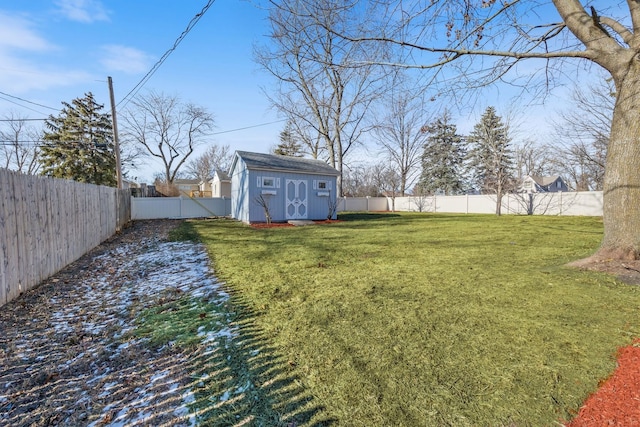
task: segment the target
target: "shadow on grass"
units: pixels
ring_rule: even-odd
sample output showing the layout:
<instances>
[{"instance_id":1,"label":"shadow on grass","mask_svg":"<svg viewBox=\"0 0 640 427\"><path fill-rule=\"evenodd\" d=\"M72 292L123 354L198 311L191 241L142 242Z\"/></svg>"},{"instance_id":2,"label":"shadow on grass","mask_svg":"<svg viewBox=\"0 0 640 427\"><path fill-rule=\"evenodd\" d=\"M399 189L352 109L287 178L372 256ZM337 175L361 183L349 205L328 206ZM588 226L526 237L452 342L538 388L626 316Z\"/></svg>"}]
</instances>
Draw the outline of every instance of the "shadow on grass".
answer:
<instances>
[{"instance_id":1,"label":"shadow on grass","mask_svg":"<svg viewBox=\"0 0 640 427\"><path fill-rule=\"evenodd\" d=\"M372 212L350 212L346 213L338 213L338 220L348 221L387 220L402 216L396 213Z\"/></svg>"},{"instance_id":2,"label":"shadow on grass","mask_svg":"<svg viewBox=\"0 0 640 427\"><path fill-rule=\"evenodd\" d=\"M238 300L232 300L209 278L200 274L192 275L190 269L174 270L175 258L167 258L169 270L180 275L177 282L165 271L152 292L133 293L139 282L151 280L151 274L132 271L126 266L119 270L105 261L110 258L94 253L83 257L71 268L59 272L51 282L42 285L2 307L0 316L0 426L91 425L164 426L177 425L233 426L248 425L313 427L330 426L336 423L305 389L289 364L270 344L271 340L255 326L255 315ZM79 273L103 268L110 267L113 281L98 285L96 278L83 276ZM163 269L163 257L155 257L154 268ZM182 230L182 238L192 236L193 228ZM108 249L114 250L123 243L115 240Z\"/></svg>"},{"instance_id":3,"label":"shadow on grass","mask_svg":"<svg viewBox=\"0 0 640 427\"><path fill-rule=\"evenodd\" d=\"M192 379L189 388L192 398L189 406L191 414L195 414L198 424L228 426L244 424L278 426L302 426L317 427L334 425L335 421L322 416L325 409L315 404L313 398L302 386L298 377L292 373L293 367L270 346L269 339L253 324L253 315L248 308L235 301L233 307L239 314L230 323L237 328L233 334L223 329L212 333L218 339L213 345L198 349L189 362Z\"/></svg>"}]
</instances>

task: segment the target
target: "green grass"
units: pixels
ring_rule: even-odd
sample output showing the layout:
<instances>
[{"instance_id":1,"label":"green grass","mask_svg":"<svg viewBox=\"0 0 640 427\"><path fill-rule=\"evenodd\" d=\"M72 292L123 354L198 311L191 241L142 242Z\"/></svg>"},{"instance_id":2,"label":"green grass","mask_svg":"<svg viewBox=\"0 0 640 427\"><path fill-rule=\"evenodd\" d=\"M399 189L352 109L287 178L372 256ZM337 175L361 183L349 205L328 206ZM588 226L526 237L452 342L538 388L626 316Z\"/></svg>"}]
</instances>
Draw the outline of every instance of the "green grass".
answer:
<instances>
[{"instance_id":1,"label":"green grass","mask_svg":"<svg viewBox=\"0 0 640 427\"><path fill-rule=\"evenodd\" d=\"M342 214L343 223L320 226L270 229L254 229L233 221L195 221L185 224L181 233L188 235L196 231L209 250L216 274L232 292L241 316L251 317L251 327L265 337L285 369L292 372L319 410L297 418L299 425L315 425L321 420L335 419L334 425L355 426L547 426L571 418L591 391L615 369L615 350L640 335L640 288L621 284L608 276L563 268L564 263L589 255L600 244L602 224L597 218L408 214Z\"/></svg>"}]
</instances>

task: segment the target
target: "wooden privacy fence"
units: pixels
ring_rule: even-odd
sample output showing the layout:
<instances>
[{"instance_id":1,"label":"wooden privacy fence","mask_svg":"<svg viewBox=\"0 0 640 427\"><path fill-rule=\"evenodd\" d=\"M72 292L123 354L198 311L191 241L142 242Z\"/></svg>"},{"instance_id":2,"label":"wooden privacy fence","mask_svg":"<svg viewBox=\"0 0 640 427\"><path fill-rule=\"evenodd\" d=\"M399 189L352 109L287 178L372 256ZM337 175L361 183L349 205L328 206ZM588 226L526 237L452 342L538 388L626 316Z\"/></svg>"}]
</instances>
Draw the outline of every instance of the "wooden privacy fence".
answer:
<instances>
[{"instance_id":1,"label":"wooden privacy fence","mask_svg":"<svg viewBox=\"0 0 640 427\"><path fill-rule=\"evenodd\" d=\"M108 238L130 220L130 191L51 178L25 175L0 168L0 306L15 298L23 292L34 287L43 280L77 259Z\"/></svg>"}]
</instances>

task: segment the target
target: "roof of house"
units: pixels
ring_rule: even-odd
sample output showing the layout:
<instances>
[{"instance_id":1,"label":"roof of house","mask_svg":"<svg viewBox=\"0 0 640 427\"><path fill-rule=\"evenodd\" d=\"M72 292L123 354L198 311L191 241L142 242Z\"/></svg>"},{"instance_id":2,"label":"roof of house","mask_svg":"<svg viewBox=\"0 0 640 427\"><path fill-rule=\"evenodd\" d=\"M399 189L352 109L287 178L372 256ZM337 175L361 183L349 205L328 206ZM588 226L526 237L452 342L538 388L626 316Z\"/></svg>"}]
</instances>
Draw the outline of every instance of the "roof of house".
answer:
<instances>
[{"instance_id":1,"label":"roof of house","mask_svg":"<svg viewBox=\"0 0 640 427\"><path fill-rule=\"evenodd\" d=\"M559 175L556 175L552 176L530 176L537 184L543 187L551 184L558 180L560 177Z\"/></svg>"},{"instance_id":2,"label":"roof of house","mask_svg":"<svg viewBox=\"0 0 640 427\"><path fill-rule=\"evenodd\" d=\"M310 159L295 157L257 153L242 151L237 151L232 170L234 168L238 158L242 158L249 170L263 170L287 172L295 172L316 174L338 176L339 172L334 168L323 161L315 159Z\"/></svg>"},{"instance_id":3,"label":"roof of house","mask_svg":"<svg viewBox=\"0 0 640 427\"><path fill-rule=\"evenodd\" d=\"M200 180L198 179L174 179L173 184L177 184L175 185L182 184L196 184L196 185L200 183Z\"/></svg>"},{"instance_id":4,"label":"roof of house","mask_svg":"<svg viewBox=\"0 0 640 427\"><path fill-rule=\"evenodd\" d=\"M230 181L230 177L229 176L226 172L222 171L216 170L214 175L217 175L219 180L222 181Z\"/></svg>"}]
</instances>

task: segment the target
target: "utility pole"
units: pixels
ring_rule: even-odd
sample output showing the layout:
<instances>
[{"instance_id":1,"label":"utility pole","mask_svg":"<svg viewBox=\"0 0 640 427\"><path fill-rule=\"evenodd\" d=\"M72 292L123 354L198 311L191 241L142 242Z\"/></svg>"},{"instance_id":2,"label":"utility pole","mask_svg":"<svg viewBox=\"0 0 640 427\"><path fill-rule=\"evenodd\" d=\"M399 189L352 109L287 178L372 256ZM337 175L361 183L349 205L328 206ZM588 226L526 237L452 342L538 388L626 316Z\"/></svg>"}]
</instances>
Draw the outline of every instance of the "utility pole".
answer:
<instances>
[{"instance_id":1,"label":"utility pole","mask_svg":"<svg viewBox=\"0 0 640 427\"><path fill-rule=\"evenodd\" d=\"M112 78L108 75L108 83L110 98L112 117L112 124L114 144L114 148L116 160L116 167L117 189L123 189L122 180L122 173L120 153L118 131L117 125L116 110L114 95Z\"/></svg>"}]
</instances>

